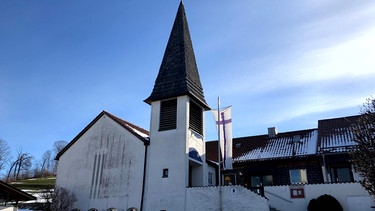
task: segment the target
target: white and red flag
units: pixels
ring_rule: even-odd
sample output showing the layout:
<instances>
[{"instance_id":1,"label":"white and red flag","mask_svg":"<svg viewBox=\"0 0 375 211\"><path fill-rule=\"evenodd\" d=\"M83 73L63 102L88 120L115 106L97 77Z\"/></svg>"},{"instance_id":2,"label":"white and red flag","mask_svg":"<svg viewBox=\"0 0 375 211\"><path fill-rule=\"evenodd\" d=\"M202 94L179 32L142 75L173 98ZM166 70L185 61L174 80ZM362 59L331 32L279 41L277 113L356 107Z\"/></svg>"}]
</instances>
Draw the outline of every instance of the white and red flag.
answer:
<instances>
[{"instance_id":1,"label":"white and red flag","mask_svg":"<svg viewBox=\"0 0 375 211\"><path fill-rule=\"evenodd\" d=\"M219 140L222 162L223 160L223 168L226 169L232 169L232 121L231 110L231 106L230 106L223 109L218 112L218 110L212 110L213 112L214 117L219 136Z\"/></svg>"}]
</instances>

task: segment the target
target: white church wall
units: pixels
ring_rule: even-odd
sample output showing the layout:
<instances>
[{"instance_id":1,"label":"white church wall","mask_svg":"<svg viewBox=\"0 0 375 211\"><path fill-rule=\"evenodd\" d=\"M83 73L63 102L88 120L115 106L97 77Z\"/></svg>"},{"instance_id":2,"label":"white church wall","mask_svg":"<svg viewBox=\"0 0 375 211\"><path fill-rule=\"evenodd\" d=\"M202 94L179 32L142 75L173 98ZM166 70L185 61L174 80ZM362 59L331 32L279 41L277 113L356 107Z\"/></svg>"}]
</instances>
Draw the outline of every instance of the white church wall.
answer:
<instances>
[{"instance_id":1,"label":"white church wall","mask_svg":"<svg viewBox=\"0 0 375 211\"><path fill-rule=\"evenodd\" d=\"M194 157L196 158L190 158L190 155L189 155L190 163L189 163L191 172L189 172L192 181L190 183L191 186L203 186L208 185L206 181L206 176L207 172L206 167L205 150L205 146L204 137L201 135L191 130L187 130L187 146L188 152L189 154L192 149L193 150L199 154Z\"/></svg>"},{"instance_id":2,"label":"white church wall","mask_svg":"<svg viewBox=\"0 0 375 211\"><path fill-rule=\"evenodd\" d=\"M56 185L66 188L76 194L78 200L73 207L82 210L87 210L90 208L105 209L112 207L126 209L130 207L140 207L140 202L141 198L145 147L142 141L104 114L92 127L88 130L60 157L57 176Z\"/></svg>"},{"instance_id":3,"label":"white church wall","mask_svg":"<svg viewBox=\"0 0 375 211\"><path fill-rule=\"evenodd\" d=\"M186 116L188 96L182 96L177 98L177 124L176 129L163 131L159 131L160 101L152 102L150 140L150 145L148 151L148 157L146 177L146 183L145 190L146 194L145 199L145 210L176 210L185 203L185 189L188 184L188 174L187 176L189 162L187 154L188 154L188 149L186 149L187 123ZM168 169L168 177L162 177L163 169Z\"/></svg>"},{"instance_id":4,"label":"white church wall","mask_svg":"<svg viewBox=\"0 0 375 211\"><path fill-rule=\"evenodd\" d=\"M222 186L222 210L225 211L269 211L269 207L268 200L241 186ZM187 204L186 211L200 211L215 210L219 210L219 186L213 187L187 188Z\"/></svg>"},{"instance_id":5,"label":"white church wall","mask_svg":"<svg viewBox=\"0 0 375 211\"><path fill-rule=\"evenodd\" d=\"M303 210L307 210L307 207L311 199L316 198L324 194L328 194L336 198L342 206L344 211L355 211L359 210L364 211L369 211L374 210L369 207L374 206L373 201L366 190L358 183L338 183L334 184L309 184L301 186L291 186L293 187L302 188L304 192L304 198L291 198L290 186L265 186L265 195L269 200L270 206L279 210L298 211Z\"/></svg>"}]
</instances>

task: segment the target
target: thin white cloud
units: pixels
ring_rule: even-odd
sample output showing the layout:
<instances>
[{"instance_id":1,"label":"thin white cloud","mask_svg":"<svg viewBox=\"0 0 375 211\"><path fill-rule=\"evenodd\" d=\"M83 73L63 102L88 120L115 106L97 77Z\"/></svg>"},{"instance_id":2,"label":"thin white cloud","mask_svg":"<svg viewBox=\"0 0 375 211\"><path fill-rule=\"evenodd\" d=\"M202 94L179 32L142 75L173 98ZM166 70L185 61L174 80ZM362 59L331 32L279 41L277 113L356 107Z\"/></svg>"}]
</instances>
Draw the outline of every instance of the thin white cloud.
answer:
<instances>
[{"instance_id":1,"label":"thin white cloud","mask_svg":"<svg viewBox=\"0 0 375 211\"><path fill-rule=\"evenodd\" d=\"M357 37L330 47L321 49L313 49L304 53L293 59L286 61L279 58L272 58L260 59L244 65L237 65L242 67L235 70L239 72L238 77L231 81L230 90L220 90L225 92L238 93L257 94L290 87L312 84L320 81L339 80L355 77L361 77L366 78L375 75L375 61L372 56L375 55L375 42L372 41L375 36L375 28L363 32Z\"/></svg>"}]
</instances>

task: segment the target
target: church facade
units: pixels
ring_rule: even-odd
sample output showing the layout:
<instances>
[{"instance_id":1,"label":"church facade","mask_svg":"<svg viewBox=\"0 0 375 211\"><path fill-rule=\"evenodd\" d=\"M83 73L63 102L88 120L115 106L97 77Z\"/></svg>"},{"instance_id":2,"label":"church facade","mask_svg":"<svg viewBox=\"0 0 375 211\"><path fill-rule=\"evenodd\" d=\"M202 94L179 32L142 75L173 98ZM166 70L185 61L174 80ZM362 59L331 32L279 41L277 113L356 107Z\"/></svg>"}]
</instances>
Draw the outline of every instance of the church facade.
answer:
<instances>
[{"instance_id":1,"label":"church facade","mask_svg":"<svg viewBox=\"0 0 375 211\"><path fill-rule=\"evenodd\" d=\"M145 157L145 145L148 145L148 132L128 122L122 120L105 111L103 111L56 156L59 161L56 183L56 187L62 187L75 194L78 200L73 207L82 210L87 210L94 208L101 210L103 209L125 207L140 207L142 195L142 186Z\"/></svg>"},{"instance_id":2,"label":"church facade","mask_svg":"<svg viewBox=\"0 0 375 211\"><path fill-rule=\"evenodd\" d=\"M205 119L204 111L211 110L205 100L196 62L183 3L180 3L173 26L155 84L150 96L144 101L151 106L151 118L150 131L138 127L107 112L103 111L68 144L56 157L59 162L56 182L56 186L65 188L75 194L78 200L73 208L79 210L144 210L148 211L159 210L231 210L236 207L241 210L269 210L268 201L264 198L240 186L221 188L217 186L217 163L206 161Z\"/></svg>"}]
</instances>

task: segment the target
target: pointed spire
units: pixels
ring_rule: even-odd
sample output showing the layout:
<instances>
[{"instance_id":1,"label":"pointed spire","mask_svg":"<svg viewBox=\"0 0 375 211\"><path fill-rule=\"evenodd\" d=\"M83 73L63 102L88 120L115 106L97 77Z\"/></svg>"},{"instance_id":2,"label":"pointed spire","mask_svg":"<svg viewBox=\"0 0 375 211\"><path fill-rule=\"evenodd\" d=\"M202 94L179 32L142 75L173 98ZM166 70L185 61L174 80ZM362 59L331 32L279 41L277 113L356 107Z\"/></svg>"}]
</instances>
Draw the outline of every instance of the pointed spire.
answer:
<instances>
[{"instance_id":1,"label":"pointed spire","mask_svg":"<svg viewBox=\"0 0 375 211\"><path fill-rule=\"evenodd\" d=\"M197 66L191 40L187 21L184 6L181 0L178 10L165 52L153 90L150 96L145 101L146 103L151 104L151 102L184 95L188 95L194 99L206 109L209 109L204 97L203 89L200 80Z\"/></svg>"}]
</instances>

